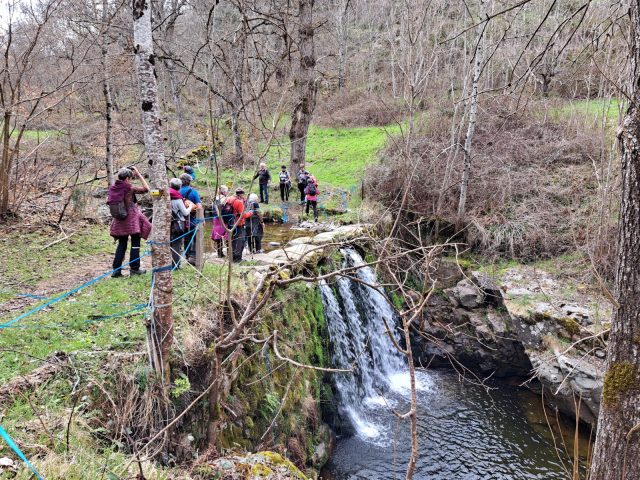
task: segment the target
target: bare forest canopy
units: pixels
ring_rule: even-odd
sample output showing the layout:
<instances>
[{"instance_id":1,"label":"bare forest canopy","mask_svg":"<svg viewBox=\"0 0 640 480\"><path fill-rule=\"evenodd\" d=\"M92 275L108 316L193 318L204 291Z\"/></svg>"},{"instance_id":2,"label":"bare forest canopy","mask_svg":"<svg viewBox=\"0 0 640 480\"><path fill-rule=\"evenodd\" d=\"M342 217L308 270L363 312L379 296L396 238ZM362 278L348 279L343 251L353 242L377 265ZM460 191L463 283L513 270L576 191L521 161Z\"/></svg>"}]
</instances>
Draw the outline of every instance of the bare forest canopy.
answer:
<instances>
[{"instance_id":1,"label":"bare forest canopy","mask_svg":"<svg viewBox=\"0 0 640 480\"><path fill-rule=\"evenodd\" d=\"M288 162L295 171L309 153L307 140L313 141L314 128L381 127L387 149L372 158L355 158L350 148L323 160L347 168L342 177L324 179L326 187L360 192L360 178L343 185L340 178L362 176L366 166L380 160L385 182L373 170L363 176L371 197L409 214L457 226L468 225L469 242L490 253L525 258L556 255L577 246L593 256L606 274L612 273L609 237L616 213L617 164L614 141L615 125L629 95L626 90L628 13L626 2L545 0L451 2L428 0L346 0L326 1L165 0L152 2L153 46L165 154L170 177L184 162L197 164L205 173L209 192L221 181L242 181L264 159L273 167ZM2 12L0 40L2 67L0 74L1 141L0 210L4 218L36 215L58 224L69 215L95 217L95 212L82 212L90 193L107 186L114 169L146 161L134 57L132 5L128 2L68 0L10 1ZM576 228L555 228L554 222L569 210L577 214ZM330 135L318 149L331 150ZM601 246L592 238L607 238ZM546 171L559 181L550 183Z\"/></svg>"},{"instance_id":2,"label":"bare forest canopy","mask_svg":"<svg viewBox=\"0 0 640 480\"><path fill-rule=\"evenodd\" d=\"M20 445L43 453L50 478L125 478L137 467L141 478L161 478L155 460L172 448L184 458L212 460L249 431L256 444L270 448L282 439L307 467L312 444L323 444L322 464L328 455L320 423L325 374L348 372L331 368L322 295L301 285L334 281L364 267L375 267L390 295L385 299L396 311L402 346L383 322L394 347L406 358L411 381L411 408L398 418L411 421L411 453L405 478L412 478L418 461L418 416L412 340L437 287L430 277L436 259L446 251L455 256L455 269L496 258L523 262L550 259L561 267L579 257L580 274L605 293L614 306L604 391L615 401L603 407L593 471L614 465L615 474L594 474L593 479L638 478L639 305L638 180L640 27L639 2L586 0L6 0L0 10L0 268L6 323L0 323L0 375L14 392L23 393L32 381L10 381L46 361L53 365L30 376L34 385L44 385L35 403L56 402L56 416L55 439L28 395L9 410L9 430L27 438ZM192 164L204 206L209 207L220 183L256 192L254 172L266 161L275 186L280 165L288 166L293 178L304 163L318 181L319 207L328 218L332 246L347 244L333 223L345 222L371 249L362 256L367 265L339 266L328 255L326 265L309 267L300 258L259 271L257 265L219 259L206 265L200 248L196 267L171 271L171 209L167 181ZM106 225L111 219L105 200L116 171L134 165L149 182L152 195L139 196L142 207L153 212L153 228L144 254L149 276L132 266L133 278L101 282L114 249ZM44 379L68 359L74 373L48 385ZM10 326L32 314L33 336ZM261 422L238 428L235 419L258 412ZM276 420L287 413L288 392L296 396L285 430ZM263 360L271 347L280 363L272 371ZM79 445L86 454L70 462L68 453ZM304 217L299 205L292 205L291 223ZM198 427L197 438L187 435L186 425ZM265 394L268 381L283 388ZM33 412L31 424L23 424L24 412ZM234 212L238 234L243 212ZM110 448L94 447L97 436ZM265 217L279 207L264 205ZM52 360L53 348L66 353ZM134 310L112 311L125 304Z\"/></svg>"}]
</instances>

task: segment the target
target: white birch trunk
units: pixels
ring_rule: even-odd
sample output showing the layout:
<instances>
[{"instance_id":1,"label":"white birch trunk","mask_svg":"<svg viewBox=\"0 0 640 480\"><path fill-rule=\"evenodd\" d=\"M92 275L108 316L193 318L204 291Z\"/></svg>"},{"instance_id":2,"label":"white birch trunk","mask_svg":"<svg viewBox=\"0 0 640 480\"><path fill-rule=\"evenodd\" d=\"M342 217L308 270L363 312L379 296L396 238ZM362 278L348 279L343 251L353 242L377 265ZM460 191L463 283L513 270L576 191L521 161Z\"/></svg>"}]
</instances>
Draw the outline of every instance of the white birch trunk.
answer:
<instances>
[{"instance_id":1,"label":"white birch trunk","mask_svg":"<svg viewBox=\"0 0 640 480\"><path fill-rule=\"evenodd\" d=\"M105 119L106 123L105 140L105 165L107 174L108 186L113 185L115 178L114 174L113 151L113 131L112 118L113 106L107 61L108 52L107 37L108 11L108 0L102 0L102 28L100 40L101 52L102 82L102 87L105 104Z\"/></svg>"},{"instance_id":2,"label":"white birch trunk","mask_svg":"<svg viewBox=\"0 0 640 480\"><path fill-rule=\"evenodd\" d=\"M169 245L170 223L170 203L159 111L155 65L156 60L153 51L151 11L149 0L133 0L134 49L139 87L144 140L150 170L150 185L152 190L156 190L158 194L153 195L153 227L151 235L152 251L152 262L154 270L172 265ZM169 380L169 355L173 340L172 297L172 277L170 269L154 273L153 292L153 316L147 327L147 334L150 345L152 367L166 380Z\"/></svg>"},{"instance_id":3,"label":"white birch trunk","mask_svg":"<svg viewBox=\"0 0 640 480\"><path fill-rule=\"evenodd\" d=\"M468 129L466 134L463 152L464 156L463 173L461 185L458 209L458 218L460 219L465 213L470 170L471 164L471 150L476 121L477 110L478 106L478 87L481 71L480 49L477 50L475 60L472 83L472 90L470 100Z\"/></svg>"}]
</instances>

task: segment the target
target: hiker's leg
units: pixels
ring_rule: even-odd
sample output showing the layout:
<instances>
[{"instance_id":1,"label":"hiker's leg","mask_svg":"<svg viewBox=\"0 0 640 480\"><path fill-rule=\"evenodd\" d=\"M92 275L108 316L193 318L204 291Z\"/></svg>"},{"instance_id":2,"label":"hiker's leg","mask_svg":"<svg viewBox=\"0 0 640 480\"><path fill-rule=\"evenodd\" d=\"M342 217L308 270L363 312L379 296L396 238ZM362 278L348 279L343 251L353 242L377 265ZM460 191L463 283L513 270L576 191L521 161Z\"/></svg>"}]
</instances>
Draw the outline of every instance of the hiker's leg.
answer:
<instances>
[{"instance_id":1,"label":"hiker's leg","mask_svg":"<svg viewBox=\"0 0 640 480\"><path fill-rule=\"evenodd\" d=\"M286 184L284 184L280 183L280 191L281 201L285 202L285 198Z\"/></svg>"},{"instance_id":2,"label":"hiker's leg","mask_svg":"<svg viewBox=\"0 0 640 480\"><path fill-rule=\"evenodd\" d=\"M242 255L245 244L245 231L243 227L239 227L234 230L233 241L232 240L233 259L234 262L238 262L242 260Z\"/></svg>"},{"instance_id":3,"label":"hiker's leg","mask_svg":"<svg viewBox=\"0 0 640 480\"><path fill-rule=\"evenodd\" d=\"M309 213L310 201L307 201L306 204L306 208L305 212L308 216Z\"/></svg>"},{"instance_id":4,"label":"hiker's leg","mask_svg":"<svg viewBox=\"0 0 640 480\"><path fill-rule=\"evenodd\" d=\"M182 253L183 239L180 234L176 234L172 233L171 236L170 249L171 247L172 264L174 268L179 267ZM177 237L180 237L178 240Z\"/></svg>"},{"instance_id":5,"label":"hiker's leg","mask_svg":"<svg viewBox=\"0 0 640 480\"><path fill-rule=\"evenodd\" d=\"M264 190L265 202L267 205L269 202L269 186L270 185L266 184L262 186Z\"/></svg>"},{"instance_id":6,"label":"hiker's leg","mask_svg":"<svg viewBox=\"0 0 640 480\"><path fill-rule=\"evenodd\" d=\"M118 269L122 265L126 251L128 242L128 236L120 236L116 238L118 242L112 266L114 270Z\"/></svg>"},{"instance_id":7,"label":"hiker's leg","mask_svg":"<svg viewBox=\"0 0 640 480\"><path fill-rule=\"evenodd\" d=\"M304 202L305 198L305 192L304 194L305 186L301 184L298 184L298 186L300 194L300 201L301 203Z\"/></svg>"},{"instance_id":8,"label":"hiker's leg","mask_svg":"<svg viewBox=\"0 0 640 480\"><path fill-rule=\"evenodd\" d=\"M262 234L259 234L254 237L255 248L255 252L260 252L262 249Z\"/></svg>"},{"instance_id":9,"label":"hiker's leg","mask_svg":"<svg viewBox=\"0 0 640 480\"><path fill-rule=\"evenodd\" d=\"M317 201L313 201L312 204L313 211L314 215L314 218L317 223L318 219L317 206Z\"/></svg>"},{"instance_id":10,"label":"hiker's leg","mask_svg":"<svg viewBox=\"0 0 640 480\"><path fill-rule=\"evenodd\" d=\"M130 266L130 270L138 270L140 267L140 234L131 235Z\"/></svg>"}]
</instances>

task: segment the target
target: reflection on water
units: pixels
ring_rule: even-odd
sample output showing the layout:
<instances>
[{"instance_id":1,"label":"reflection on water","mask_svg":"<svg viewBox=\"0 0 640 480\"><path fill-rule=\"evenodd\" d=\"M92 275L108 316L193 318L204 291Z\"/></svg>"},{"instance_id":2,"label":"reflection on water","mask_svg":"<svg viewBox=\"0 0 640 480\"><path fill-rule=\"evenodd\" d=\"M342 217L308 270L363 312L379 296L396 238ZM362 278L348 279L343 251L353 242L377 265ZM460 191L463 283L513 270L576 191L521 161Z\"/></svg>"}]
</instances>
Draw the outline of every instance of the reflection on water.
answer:
<instances>
[{"instance_id":1,"label":"reflection on water","mask_svg":"<svg viewBox=\"0 0 640 480\"><path fill-rule=\"evenodd\" d=\"M285 246L287 242L295 238L312 235L306 230L291 229L291 225L287 224L273 223L265 223L264 235L262 245L265 253ZM212 222L206 221L204 233L205 239L205 252L216 252L214 243L211 239ZM271 243L275 243L273 246Z\"/></svg>"},{"instance_id":2,"label":"reflection on water","mask_svg":"<svg viewBox=\"0 0 640 480\"><path fill-rule=\"evenodd\" d=\"M558 448L554 448L552 436L543 414L540 399L532 393L505 386L487 392L484 388L460 382L455 372L441 371L430 371L423 374L427 377L426 386L418 393L419 401L418 411L420 452L415 479L462 480L550 480L571 478L571 463L560 436L555 436ZM398 421L388 407L370 408L369 419L382 426L386 437L384 442L367 440L357 436L339 439L334 453L321 477L326 480L403 478L410 451L410 432L408 421ZM399 412L408 409L408 392L397 391L388 393L390 401ZM582 435L581 444L588 447L589 439ZM572 445L567 444L566 449L571 453ZM534 424L527 420L535 418Z\"/></svg>"}]
</instances>

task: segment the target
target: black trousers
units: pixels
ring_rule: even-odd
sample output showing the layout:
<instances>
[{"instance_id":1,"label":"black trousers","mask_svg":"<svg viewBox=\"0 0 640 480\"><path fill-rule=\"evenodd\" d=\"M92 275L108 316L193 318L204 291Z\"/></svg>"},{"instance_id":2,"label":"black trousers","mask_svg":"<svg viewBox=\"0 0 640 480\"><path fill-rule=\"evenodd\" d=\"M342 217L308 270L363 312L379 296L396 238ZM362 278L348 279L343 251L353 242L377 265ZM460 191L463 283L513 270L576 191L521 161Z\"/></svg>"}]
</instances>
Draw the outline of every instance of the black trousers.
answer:
<instances>
[{"instance_id":1,"label":"black trousers","mask_svg":"<svg viewBox=\"0 0 640 480\"><path fill-rule=\"evenodd\" d=\"M259 236L248 236L249 248L251 252L251 253L255 253L261 250L262 250L262 237L261 235Z\"/></svg>"},{"instance_id":2,"label":"black trousers","mask_svg":"<svg viewBox=\"0 0 640 480\"><path fill-rule=\"evenodd\" d=\"M288 184L286 184L280 183L280 192L282 202L290 200L289 199L289 188Z\"/></svg>"},{"instance_id":3,"label":"black trousers","mask_svg":"<svg viewBox=\"0 0 640 480\"><path fill-rule=\"evenodd\" d=\"M311 206L313 210L314 215L314 219L317 221L318 220L317 205L317 201L313 201L307 200L306 205L306 214L309 214L309 207Z\"/></svg>"},{"instance_id":4,"label":"black trousers","mask_svg":"<svg viewBox=\"0 0 640 480\"><path fill-rule=\"evenodd\" d=\"M188 245L189 247L185 253L185 258L195 257L195 245L194 230L196 230L197 226L195 222L195 216L190 218L189 225L185 231L188 234L183 237L185 240L185 245Z\"/></svg>"},{"instance_id":5,"label":"black trousers","mask_svg":"<svg viewBox=\"0 0 640 480\"><path fill-rule=\"evenodd\" d=\"M244 226L237 226L233 232L232 240L233 260L234 262L238 262L242 260L242 255L245 245L245 230Z\"/></svg>"},{"instance_id":6,"label":"black trousers","mask_svg":"<svg viewBox=\"0 0 640 480\"><path fill-rule=\"evenodd\" d=\"M298 187L300 194L300 202L304 202L305 200L305 192L306 184L302 184L300 183L299 182Z\"/></svg>"},{"instance_id":7,"label":"black trousers","mask_svg":"<svg viewBox=\"0 0 640 480\"><path fill-rule=\"evenodd\" d=\"M171 243L170 243L172 258L172 264L174 268L180 266L181 259L184 240L183 233L171 233ZM180 236L182 238L175 239Z\"/></svg>"},{"instance_id":8,"label":"black trousers","mask_svg":"<svg viewBox=\"0 0 640 480\"><path fill-rule=\"evenodd\" d=\"M131 270L138 270L140 267L140 234L131 235L131 239L130 262L129 266ZM127 248L129 236L120 236L116 238L118 242L112 267L114 270L118 269L122 266Z\"/></svg>"},{"instance_id":9,"label":"black trousers","mask_svg":"<svg viewBox=\"0 0 640 480\"><path fill-rule=\"evenodd\" d=\"M221 239L217 239L219 240L214 240L218 257L224 257L223 248L223 246L226 241L227 240Z\"/></svg>"}]
</instances>

